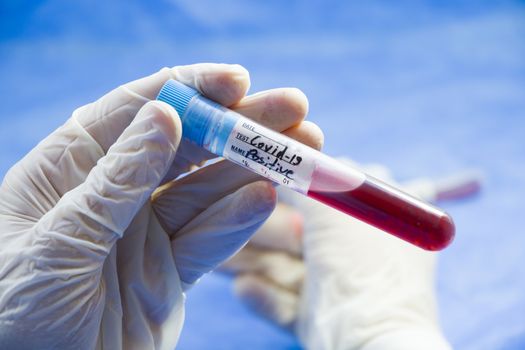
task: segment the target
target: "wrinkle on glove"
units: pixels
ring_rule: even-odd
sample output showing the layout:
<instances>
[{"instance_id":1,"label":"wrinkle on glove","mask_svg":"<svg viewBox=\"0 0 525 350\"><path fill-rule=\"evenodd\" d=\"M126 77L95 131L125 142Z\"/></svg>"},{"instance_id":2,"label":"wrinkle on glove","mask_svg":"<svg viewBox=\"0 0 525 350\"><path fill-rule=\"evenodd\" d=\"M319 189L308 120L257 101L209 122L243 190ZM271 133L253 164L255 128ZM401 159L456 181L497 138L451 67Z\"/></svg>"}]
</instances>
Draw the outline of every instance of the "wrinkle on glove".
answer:
<instances>
[{"instance_id":1,"label":"wrinkle on glove","mask_svg":"<svg viewBox=\"0 0 525 350\"><path fill-rule=\"evenodd\" d=\"M3 180L2 187L8 189L2 192L0 199L0 215L7 220L9 225L16 225L21 228L33 226L43 215L52 209L63 195L83 182L91 169L104 154L103 150L96 144L88 133L83 129L75 118L71 118L66 123L53 133L53 137L47 137L19 162L9 170ZM9 231L3 229L2 234L7 234ZM82 154L75 150L83 150ZM53 179L60 179L60 181L53 181ZM45 157L40 156L43 152Z\"/></svg>"}]
</instances>

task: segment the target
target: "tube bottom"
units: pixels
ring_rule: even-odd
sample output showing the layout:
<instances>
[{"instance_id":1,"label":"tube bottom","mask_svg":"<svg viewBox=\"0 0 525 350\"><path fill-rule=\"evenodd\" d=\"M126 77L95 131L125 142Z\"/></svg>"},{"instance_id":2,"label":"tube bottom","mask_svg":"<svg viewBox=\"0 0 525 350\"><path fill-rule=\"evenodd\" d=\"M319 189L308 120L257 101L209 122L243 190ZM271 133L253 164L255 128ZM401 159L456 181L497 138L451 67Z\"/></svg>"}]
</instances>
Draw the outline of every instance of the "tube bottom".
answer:
<instances>
[{"instance_id":1,"label":"tube bottom","mask_svg":"<svg viewBox=\"0 0 525 350\"><path fill-rule=\"evenodd\" d=\"M450 216L444 212L380 181L367 176L366 180L357 188L347 191L335 192L310 190L307 195L330 206L424 249L434 251L441 250L450 244L455 234L455 226Z\"/></svg>"}]
</instances>

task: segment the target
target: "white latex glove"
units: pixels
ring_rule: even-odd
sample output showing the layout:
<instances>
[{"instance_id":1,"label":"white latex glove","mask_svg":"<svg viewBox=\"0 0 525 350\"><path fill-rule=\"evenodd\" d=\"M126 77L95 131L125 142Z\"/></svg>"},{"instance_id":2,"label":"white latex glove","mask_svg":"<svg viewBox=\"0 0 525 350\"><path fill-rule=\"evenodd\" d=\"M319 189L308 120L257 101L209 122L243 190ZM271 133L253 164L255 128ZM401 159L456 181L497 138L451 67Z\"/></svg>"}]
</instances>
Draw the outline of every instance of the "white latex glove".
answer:
<instances>
[{"instance_id":1,"label":"white latex glove","mask_svg":"<svg viewBox=\"0 0 525 350\"><path fill-rule=\"evenodd\" d=\"M306 142L311 138L318 138L319 131L314 125L302 122L307 110L307 100L297 89L278 89L244 97L250 83L246 69L236 65L199 64L162 70L155 74L119 87L97 101L76 110L69 121L40 143L7 173L0 189L0 349L19 349L173 349L179 337L184 316L184 289L240 248L271 212L275 203L275 191L269 183L228 162L218 162L174 181L172 179L211 158L211 154L181 139L181 124L175 110L162 102L152 102L165 81L172 78L197 88L205 95L251 118Z\"/></svg>"},{"instance_id":2,"label":"white latex glove","mask_svg":"<svg viewBox=\"0 0 525 350\"><path fill-rule=\"evenodd\" d=\"M441 333L436 314L436 301L434 291L434 274L436 254L422 250L355 219L308 198L284 189L279 192L280 202L270 218L255 235L245 248L223 265L223 269L236 274L235 283L236 292L243 301L267 318L279 325L295 331L303 345L309 349L360 349L371 350L450 349L449 345ZM423 194L426 200L433 200L436 193L432 183L418 181L411 184L406 190L416 195ZM387 169L380 166L372 166L365 171L388 182L393 182Z\"/></svg>"}]
</instances>

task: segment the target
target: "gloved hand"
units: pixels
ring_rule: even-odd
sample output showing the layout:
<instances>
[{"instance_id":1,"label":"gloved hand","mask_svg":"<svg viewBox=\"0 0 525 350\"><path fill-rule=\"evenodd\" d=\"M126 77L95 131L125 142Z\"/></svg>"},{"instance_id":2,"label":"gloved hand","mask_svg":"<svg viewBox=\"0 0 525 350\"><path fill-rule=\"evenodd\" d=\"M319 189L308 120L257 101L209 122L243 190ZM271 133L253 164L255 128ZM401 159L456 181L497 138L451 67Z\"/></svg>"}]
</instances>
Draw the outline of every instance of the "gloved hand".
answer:
<instances>
[{"instance_id":1,"label":"gloved hand","mask_svg":"<svg viewBox=\"0 0 525 350\"><path fill-rule=\"evenodd\" d=\"M424 251L364 223L308 198L284 189L279 192L280 201L271 217L254 236L248 245L223 265L222 269L235 274L235 290L242 300L262 315L279 325L295 331L303 345L308 349L362 349L369 350L450 349L449 345L442 335L437 321L434 285L435 253ZM427 200L434 200L437 193L429 181L417 181L410 184L406 190ZM388 170L380 166L374 166L364 170L387 182L393 183Z\"/></svg>"},{"instance_id":2,"label":"gloved hand","mask_svg":"<svg viewBox=\"0 0 525 350\"><path fill-rule=\"evenodd\" d=\"M184 290L201 276L238 250L270 214L275 204L275 190L269 183L229 162L219 162L172 181L182 173L196 168L213 155L181 139L181 124L175 110L162 102L153 101L164 82L172 78L194 87L212 99L264 124L305 142L319 137L319 130L311 123L302 123L308 106L304 95L295 89L275 89L244 98L249 86L248 71L237 65L198 64L162 70L150 76L119 87L97 101L76 110L68 121L39 144L7 173L0 189L0 349L89 349L94 347L108 349L173 349L180 333L184 315Z\"/></svg>"}]
</instances>

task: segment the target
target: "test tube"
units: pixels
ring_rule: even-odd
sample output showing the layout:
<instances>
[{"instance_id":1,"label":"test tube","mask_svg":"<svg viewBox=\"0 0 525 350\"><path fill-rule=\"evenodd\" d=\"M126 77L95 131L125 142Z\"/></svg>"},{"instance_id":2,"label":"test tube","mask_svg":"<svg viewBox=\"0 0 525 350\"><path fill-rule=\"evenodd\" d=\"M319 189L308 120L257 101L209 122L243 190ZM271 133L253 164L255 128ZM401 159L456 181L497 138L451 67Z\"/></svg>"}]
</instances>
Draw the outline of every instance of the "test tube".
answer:
<instances>
[{"instance_id":1,"label":"test tube","mask_svg":"<svg viewBox=\"0 0 525 350\"><path fill-rule=\"evenodd\" d=\"M203 96L196 90L174 80L168 80L162 88L157 98L173 106L177 111L181 119L183 130L183 137L213 153L271 180L317 200L421 248L434 251L443 249L452 241L455 231L454 223L446 212L387 184L284 135L263 126Z\"/></svg>"}]
</instances>

